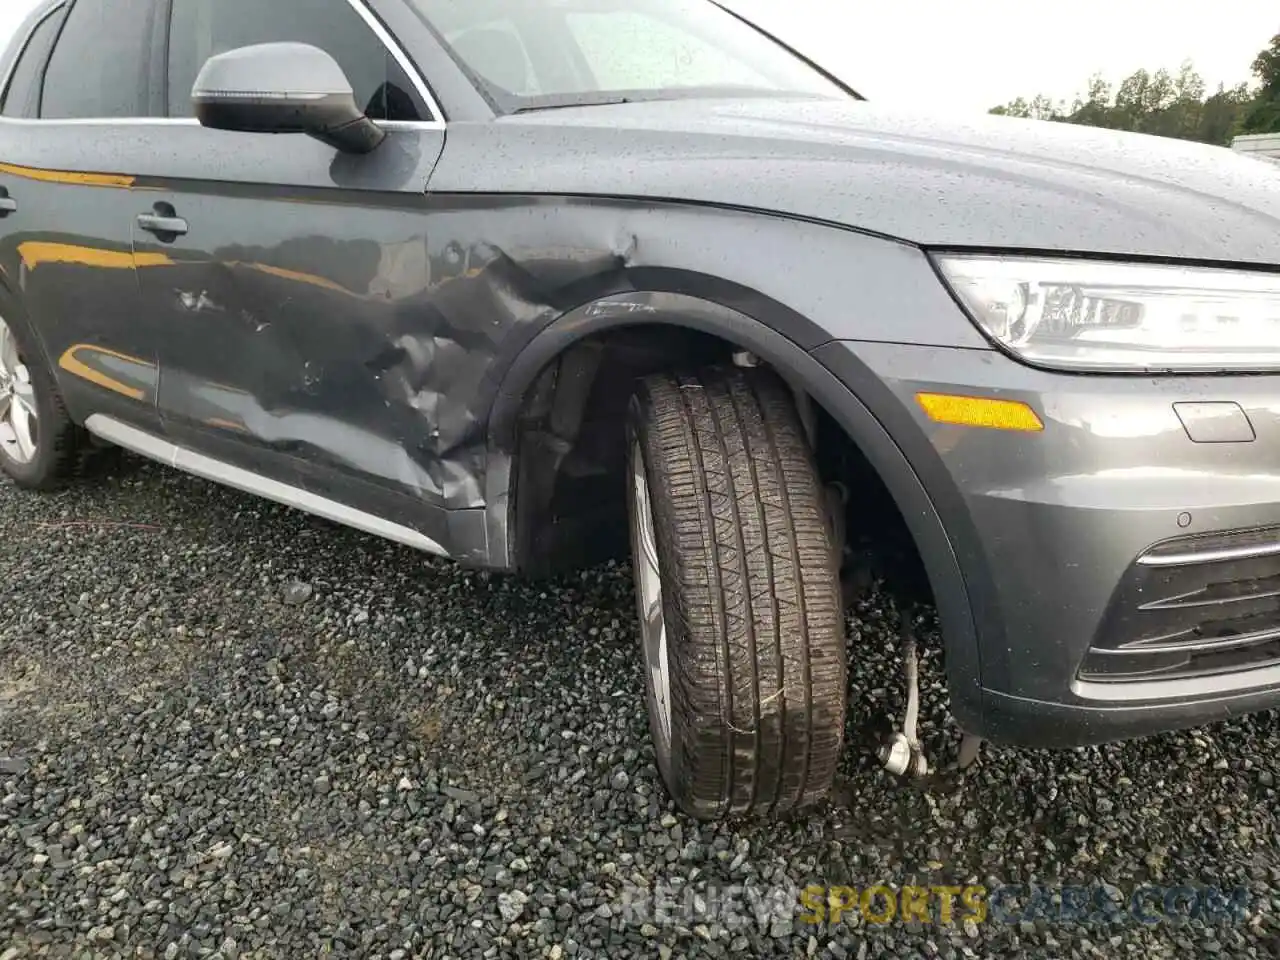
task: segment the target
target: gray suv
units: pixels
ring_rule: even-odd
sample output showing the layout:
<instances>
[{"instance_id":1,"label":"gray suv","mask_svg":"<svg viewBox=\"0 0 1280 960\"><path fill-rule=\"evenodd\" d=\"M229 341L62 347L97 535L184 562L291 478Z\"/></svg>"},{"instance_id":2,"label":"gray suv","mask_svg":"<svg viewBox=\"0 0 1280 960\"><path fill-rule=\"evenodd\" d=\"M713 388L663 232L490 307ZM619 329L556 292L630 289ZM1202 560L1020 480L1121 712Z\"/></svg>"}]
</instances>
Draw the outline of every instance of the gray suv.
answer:
<instances>
[{"instance_id":1,"label":"gray suv","mask_svg":"<svg viewBox=\"0 0 1280 960\"><path fill-rule=\"evenodd\" d=\"M109 444L464 564L540 575L631 552L656 762L678 806L705 819L799 808L827 792L842 748L849 691L841 577L854 529L899 516L917 548L940 615L952 712L969 737L1032 745L1088 744L1191 724L1280 703L1280 169L1217 148L1002 117L943 120L879 108L779 42L709 0L44 0L0 61L0 466L19 486L46 490L74 475L91 451ZM907 717L881 754L895 772L927 770L915 730L917 657L907 635Z\"/></svg>"}]
</instances>

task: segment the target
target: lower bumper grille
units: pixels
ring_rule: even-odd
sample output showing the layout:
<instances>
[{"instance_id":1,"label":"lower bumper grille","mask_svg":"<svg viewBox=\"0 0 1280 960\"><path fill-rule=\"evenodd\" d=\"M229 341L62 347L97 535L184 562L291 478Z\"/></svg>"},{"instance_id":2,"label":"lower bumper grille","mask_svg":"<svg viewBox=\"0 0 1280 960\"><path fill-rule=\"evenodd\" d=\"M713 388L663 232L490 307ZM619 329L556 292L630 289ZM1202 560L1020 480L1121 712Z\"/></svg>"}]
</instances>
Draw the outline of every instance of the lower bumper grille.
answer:
<instances>
[{"instance_id":1,"label":"lower bumper grille","mask_svg":"<svg viewBox=\"0 0 1280 960\"><path fill-rule=\"evenodd\" d=\"M1147 681L1191 677L1246 670L1280 663L1280 527L1183 538L1161 542L1138 558L1119 585L1098 635L1078 671L1081 679L1099 682Z\"/></svg>"}]
</instances>

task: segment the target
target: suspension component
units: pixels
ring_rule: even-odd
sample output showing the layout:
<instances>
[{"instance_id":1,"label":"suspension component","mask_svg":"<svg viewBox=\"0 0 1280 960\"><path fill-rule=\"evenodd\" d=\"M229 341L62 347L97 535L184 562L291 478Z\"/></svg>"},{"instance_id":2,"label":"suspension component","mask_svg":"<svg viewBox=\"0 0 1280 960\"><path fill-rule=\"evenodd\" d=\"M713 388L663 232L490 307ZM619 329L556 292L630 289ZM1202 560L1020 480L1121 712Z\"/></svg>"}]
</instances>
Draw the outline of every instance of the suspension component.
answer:
<instances>
[{"instance_id":1,"label":"suspension component","mask_svg":"<svg viewBox=\"0 0 1280 960\"><path fill-rule=\"evenodd\" d=\"M962 738L956 763L956 769L963 771L972 765L978 758L981 745L983 741L981 737L965 733Z\"/></svg>"},{"instance_id":2,"label":"suspension component","mask_svg":"<svg viewBox=\"0 0 1280 960\"><path fill-rule=\"evenodd\" d=\"M907 688L907 705L901 731L895 731L879 749L879 758L886 770L893 774L917 779L925 777L929 771L927 759L918 738L917 730L919 710L919 663L916 641L909 617L900 616L905 679Z\"/></svg>"}]
</instances>

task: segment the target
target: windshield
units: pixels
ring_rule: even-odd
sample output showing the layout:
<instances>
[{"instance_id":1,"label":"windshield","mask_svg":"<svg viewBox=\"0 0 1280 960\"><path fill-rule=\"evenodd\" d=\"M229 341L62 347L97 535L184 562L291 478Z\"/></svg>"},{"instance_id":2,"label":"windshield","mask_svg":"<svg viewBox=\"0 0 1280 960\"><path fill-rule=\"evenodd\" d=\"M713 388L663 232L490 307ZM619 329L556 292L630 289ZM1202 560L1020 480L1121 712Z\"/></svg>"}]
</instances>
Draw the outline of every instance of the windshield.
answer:
<instances>
[{"instance_id":1,"label":"windshield","mask_svg":"<svg viewBox=\"0 0 1280 960\"><path fill-rule=\"evenodd\" d=\"M847 99L852 95L803 59L710 0L411 0L412 4L500 113L566 106L708 96L798 96Z\"/></svg>"}]
</instances>

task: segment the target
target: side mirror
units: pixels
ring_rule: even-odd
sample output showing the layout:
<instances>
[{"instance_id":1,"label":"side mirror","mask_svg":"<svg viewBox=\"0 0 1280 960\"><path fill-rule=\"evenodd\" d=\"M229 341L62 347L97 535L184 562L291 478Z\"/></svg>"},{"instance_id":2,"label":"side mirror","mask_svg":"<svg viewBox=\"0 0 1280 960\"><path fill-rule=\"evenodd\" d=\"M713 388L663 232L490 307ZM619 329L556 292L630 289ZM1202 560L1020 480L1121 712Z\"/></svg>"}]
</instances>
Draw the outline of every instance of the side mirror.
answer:
<instances>
[{"instance_id":1,"label":"side mirror","mask_svg":"<svg viewBox=\"0 0 1280 960\"><path fill-rule=\"evenodd\" d=\"M340 66L326 51L301 43L269 43L238 48L210 58L199 74L192 93L196 116L204 127L231 131L269 133L305 133L343 152L367 154L379 146L387 134L357 106L351 85Z\"/></svg>"}]
</instances>

